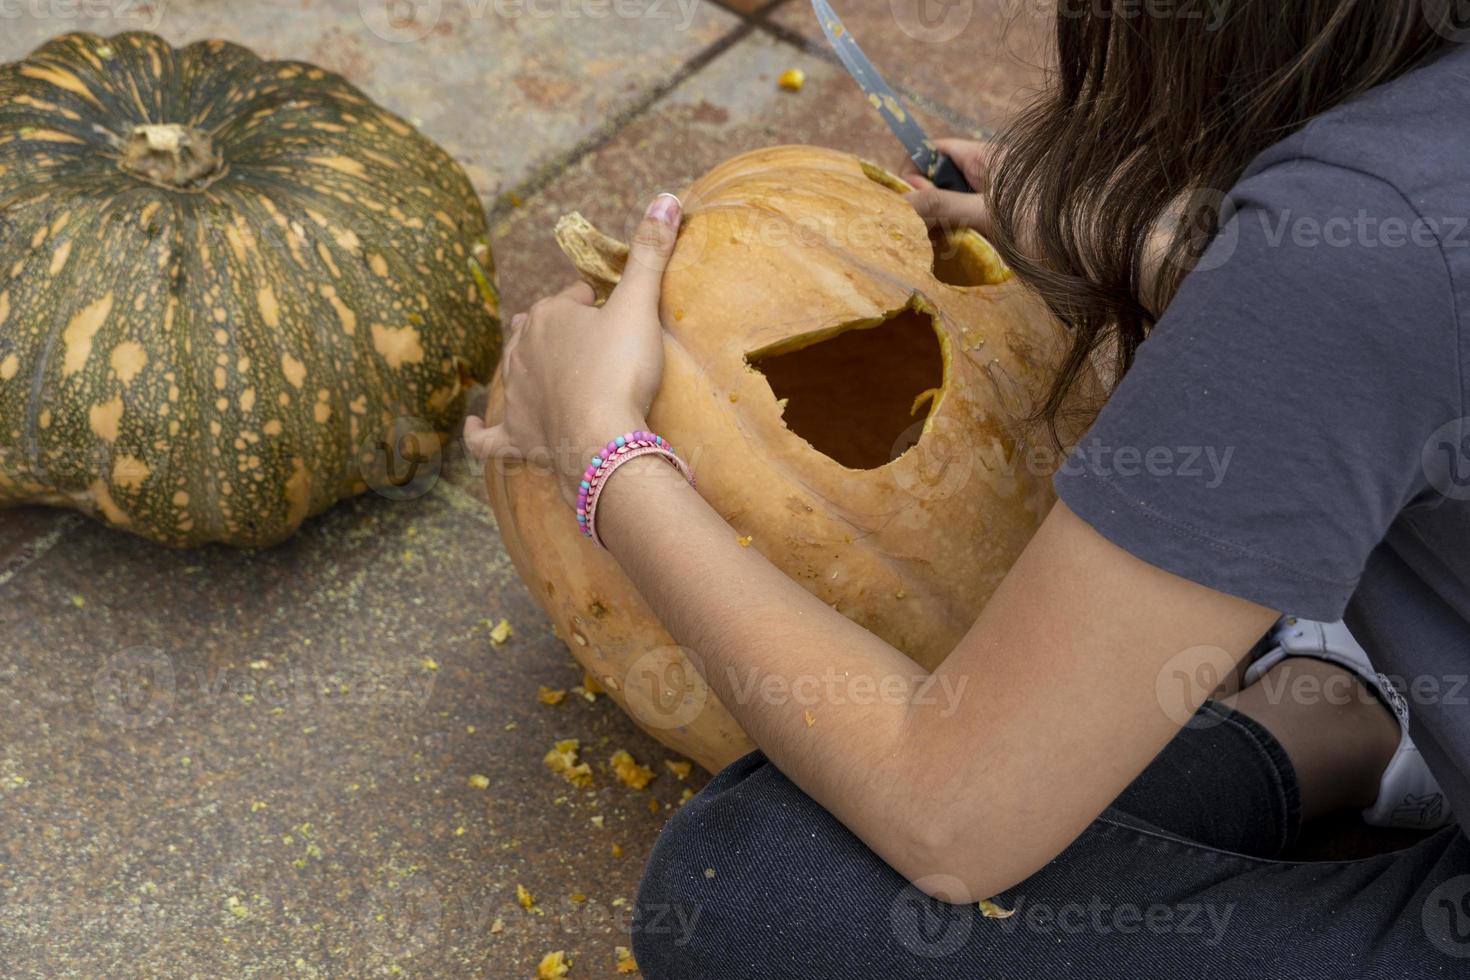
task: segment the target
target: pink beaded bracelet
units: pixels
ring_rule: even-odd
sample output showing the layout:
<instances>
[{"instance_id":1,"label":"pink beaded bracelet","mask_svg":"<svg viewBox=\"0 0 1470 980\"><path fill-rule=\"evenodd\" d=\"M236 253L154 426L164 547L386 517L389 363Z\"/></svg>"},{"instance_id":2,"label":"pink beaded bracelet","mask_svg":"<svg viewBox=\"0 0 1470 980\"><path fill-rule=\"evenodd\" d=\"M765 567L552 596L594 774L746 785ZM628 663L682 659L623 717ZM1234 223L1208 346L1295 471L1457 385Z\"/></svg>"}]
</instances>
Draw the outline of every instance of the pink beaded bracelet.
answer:
<instances>
[{"instance_id":1,"label":"pink beaded bracelet","mask_svg":"<svg viewBox=\"0 0 1470 980\"><path fill-rule=\"evenodd\" d=\"M662 437L650 432L637 430L618 437L608 443L592 460L584 472L579 486L576 510L576 518L580 530L600 547L605 547L596 531L596 509L601 492L615 471L622 465L632 459L647 455L657 455L663 457L693 486L696 482L693 474L685 463Z\"/></svg>"}]
</instances>

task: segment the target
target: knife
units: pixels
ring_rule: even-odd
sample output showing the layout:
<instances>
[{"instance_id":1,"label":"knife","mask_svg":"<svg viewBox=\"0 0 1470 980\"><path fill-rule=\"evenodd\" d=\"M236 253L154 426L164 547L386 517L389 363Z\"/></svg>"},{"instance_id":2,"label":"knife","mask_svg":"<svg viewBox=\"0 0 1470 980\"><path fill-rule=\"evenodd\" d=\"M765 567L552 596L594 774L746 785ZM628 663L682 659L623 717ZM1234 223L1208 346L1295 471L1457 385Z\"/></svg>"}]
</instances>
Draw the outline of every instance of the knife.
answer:
<instances>
[{"instance_id":1,"label":"knife","mask_svg":"<svg viewBox=\"0 0 1470 980\"><path fill-rule=\"evenodd\" d=\"M822 29L842 64L868 97L869 102L877 109L890 129L904 146L915 165L937 187L951 191L974 192L951 158L940 152L863 52L826 0L812 0L812 5Z\"/></svg>"}]
</instances>

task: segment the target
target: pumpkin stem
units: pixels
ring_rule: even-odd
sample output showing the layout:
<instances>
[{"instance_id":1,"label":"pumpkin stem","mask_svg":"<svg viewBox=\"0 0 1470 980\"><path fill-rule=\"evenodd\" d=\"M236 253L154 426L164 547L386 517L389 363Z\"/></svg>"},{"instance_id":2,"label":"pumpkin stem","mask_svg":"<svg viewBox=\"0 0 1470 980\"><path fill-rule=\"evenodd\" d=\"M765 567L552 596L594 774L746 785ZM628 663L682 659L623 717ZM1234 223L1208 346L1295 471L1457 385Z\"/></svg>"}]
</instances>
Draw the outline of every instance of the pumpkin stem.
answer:
<instances>
[{"instance_id":1,"label":"pumpkin stem","mask_svg":"<svg viewBox=\"0 0 1470 980\"><path fill-rule=\"evenodd\" d=\"M147 124L134 127L125 143L119 165L122 170L163 188L178 190L202 190L225 173L226 167L210 136L201 130L175 124Z\"/></svg>"},{"instance_id":2,"label":"pumpkin stem","mask_svg":"<svg viewBox=\"0 0 1470 980\"><path fill-rule=\"evenodd\" d=\"M621 279L628 259L629 246L601 232L578 212L572 212L559 219L554 232L557 243L576 268L581 278L593 288L598 304L604 302Z\"/></svg>"}]
</instances>

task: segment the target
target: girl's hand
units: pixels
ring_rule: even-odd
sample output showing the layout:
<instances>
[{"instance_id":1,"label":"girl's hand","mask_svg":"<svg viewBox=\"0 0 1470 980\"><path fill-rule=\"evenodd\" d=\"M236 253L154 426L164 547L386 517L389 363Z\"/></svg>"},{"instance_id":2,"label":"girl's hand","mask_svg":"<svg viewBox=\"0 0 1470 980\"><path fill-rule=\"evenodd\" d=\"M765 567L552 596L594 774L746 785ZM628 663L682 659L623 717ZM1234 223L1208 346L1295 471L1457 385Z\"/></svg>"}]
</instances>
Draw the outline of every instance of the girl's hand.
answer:
<instances>
[{"instance_id":1,"label":"girl's hand","mask_svg":"<svg viewBox=\"0 0 1470 980\"><path fill-rule=\"evenodd\" d=\"M518 459L553 470L569 503L574 502L580 477L592 455L614 437L646 426L645 417L662 380L663 346L659 302L663 273L671 254L681 218L680 201L667 193L653 200L634 237L622 280L602 308L594 306L593 290L582 282L534 305L529 312L513 317L501 364L505 401L503 422L491 428L475 415L465 421L465 442L476 459Z\"/></svg>"},{"instance_id":2,"label":"girl's hand","mask_svg":"<svg viewBox=\"0 0 1470 980\"><path fill-rule=\"evenodd\" d=\"M990 185L990 166L995 150L994 144L970 140L943 139L935 141L935 146L954 161L975 193L965 193L938 189L922 175L912 160L907 160L899 175L917 190L905 195L931 229L971 228L987 236L993 234L987 197Z\"/></svg>"}]
</instances>

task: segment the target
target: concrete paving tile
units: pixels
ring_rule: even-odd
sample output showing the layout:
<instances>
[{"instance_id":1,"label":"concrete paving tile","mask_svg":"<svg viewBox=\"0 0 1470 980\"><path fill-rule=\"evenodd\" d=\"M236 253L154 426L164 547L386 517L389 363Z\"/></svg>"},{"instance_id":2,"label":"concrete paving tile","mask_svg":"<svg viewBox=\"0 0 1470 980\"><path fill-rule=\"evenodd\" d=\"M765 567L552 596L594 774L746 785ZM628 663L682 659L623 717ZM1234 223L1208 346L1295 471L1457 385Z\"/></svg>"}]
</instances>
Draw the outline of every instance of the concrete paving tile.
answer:
<instances>
[{"instance_id":1,"label":"concrete paving tile","mask_svg":"<svg viewBox=\"0 0 1470 980\"><path fill-rule=\"evenodd\" d=\"M10 509L0 509L0 589L30 563L38 560L65 538L66 534L83 523L83 519L78 515L58 510L38 507L22 507Z\"/></svg>"},{"instance_id":2,"label":"concrete paving tile","mask_svg":"<svg viewBox=\"0 0 1470 980\"><path fill-rule=\"evenodd\" d=\"M1044 79L1044 66L1050 65L1055 5L1027 0L954 0L945 4L926 0L879 0L864 2L834 0L833 7L890 84L902 86L987 127L997 127ZM825 49L829 47L808 0L792 0L773 12L770 20Z\"/></svg>"},{"instance_id":3,"label":"concrete paving tile","mask_svg":"<svg viewBox=\"0 0 1470 980\"><path fill-rule=\"evenodd\" d=\"M243 44L265 57L307 60L343 74L384 105L417 124L461 162L487 202L589 136L674 77L685 62L740 23L737 16L703 0L667 0L629 5L621 9L644 11L644 16L614 16L611 5L569 4L528 0L424 0L412 3L371 0L315 0L225 3L214 0L119 0L115 2L15 3L0 18L0 62L18 59L52 36L78 30L108 35L129 30L153 30L177 45L216 36Z\"/></svg>"},{"instance_id":4,"label":"concrete paving tile","mask_svg":"<svg viewBox=\"0 0 1470 980\"><path fill-rule=\"evenodd\" d=\"M529 976L542 953L566 948L589 976L611 972L613 946L626 945L627 907L656 832L688 787L661 766L671 754L643 735L606 699L538 705L537 687L572 688L581 675L511 570L484 505L478 468L451 445L439 487L415 503L360 497L311 522L292 542L265 552L168 552L60 512L23 509L0 518L0 564L14 562L0 594L0 938L13 976L364 976L392 968L430 977ZM676 66L738 21L704 3L687 33L618 22L581 32L534 21L492 25L445 0L440 28L419 43L389 45L365 30L351 3L242 7L181 0L165 9L159 29L176 41L217 34L344 71L389 105L416 119L466 161L487 197L535 172L674 74ZM558 214L578 207L613 233L626 234L646 198L744 150L785 141L828 144L896 163L902 153L844 74L832 63L753 32L499 221L494 239L509 309L521 308L571 276L549 236ZM588 790L561 783L540 761L557 738L578 737L597 777ZM614 782L606 763L615 748L626 748L661 773L641 794ZM0 40L5 58L73 25L22 20ZM808 72L802 93L781 92L774 79L790 66ZM506 616L517 632L500 648L489 643L485 625ZM543 915L527 913L514 900L518 882L537 896ZM540 81L570 77L571 90L536 89Z\"/></svg>"},{"instance_id":5,"label":"concrete paving tile","mask_svg":"<svg viewBox=\"0 0 1470 980\"><path fill-rule=\"evenodd\" d=\"M543 953L565 948L593 975L611 975L615 945L627 945L627 909L653 838L687 786L662 765L672 755L639 733L605 697L591 703L572 693L556 707L537 703L538 686L571 689L582 676L515 579L484 509L445 484L416 502L394 503L370 495L335 508L281 547L265 551L166 551L85 521L0 587L0 941L7 976L369 976L400 967L405 975L439 977L530 976ZM548 771L540 760L557 739L578 737L596 775L592 787L575 788ZM661 772L649 789L636 793L614 780L607 759L620 747ZM516 631L504 646L491 643L486 625L504 616ZM535 894L541 914L528 913L515 903L518 882Z\"/></svg>"}]
</instances>

